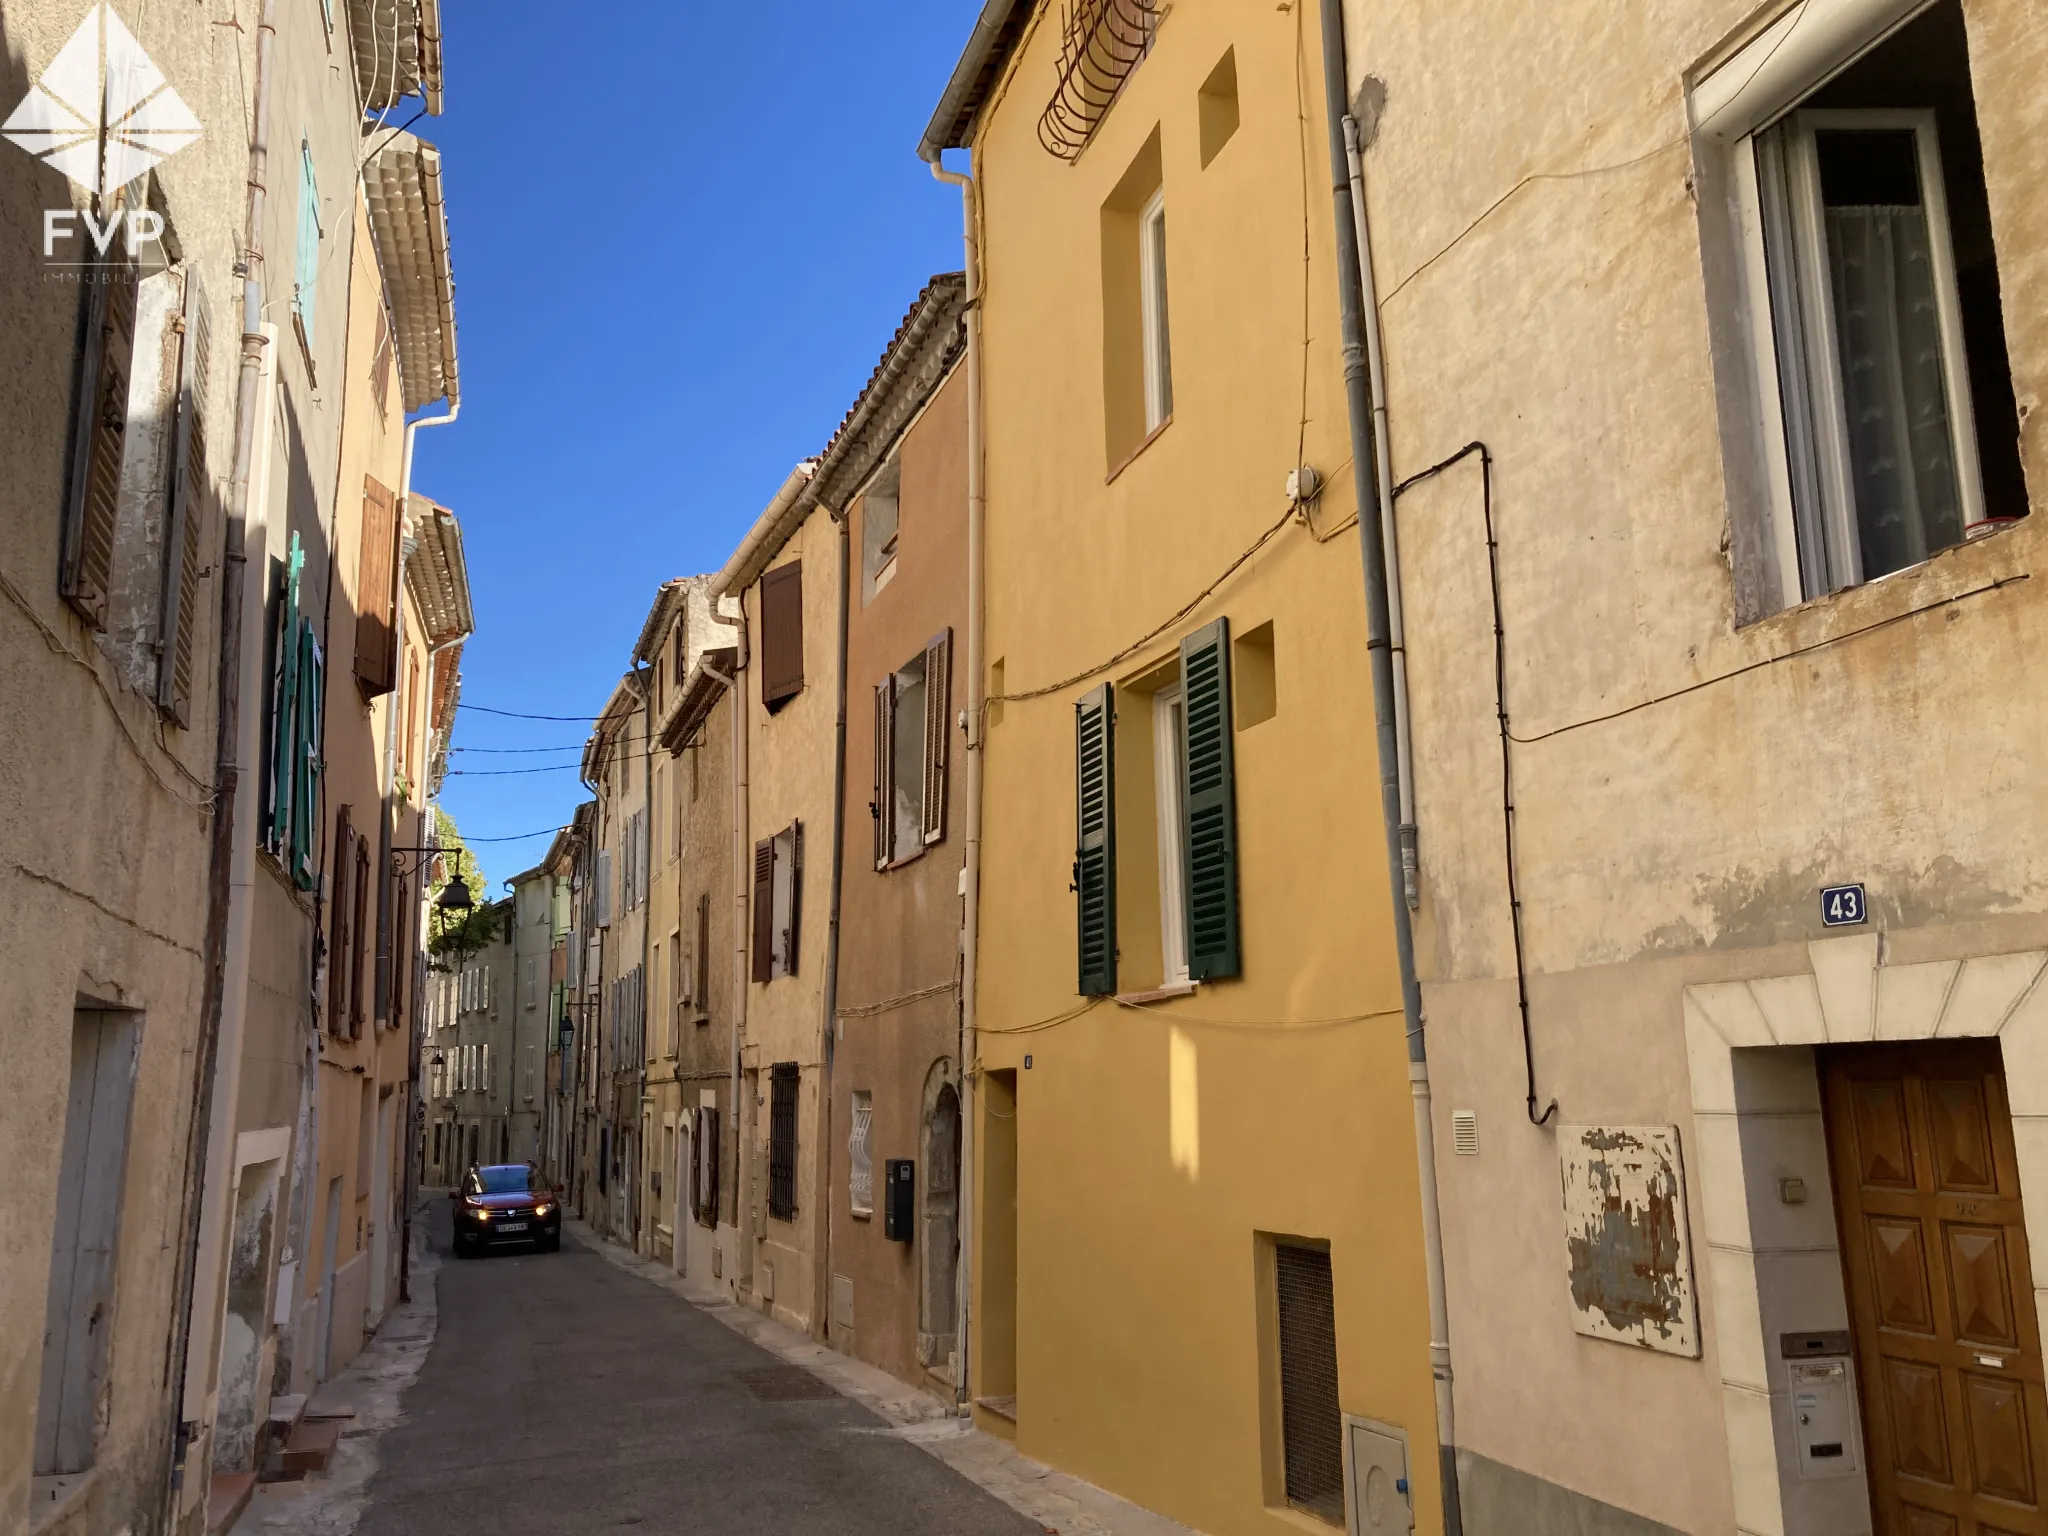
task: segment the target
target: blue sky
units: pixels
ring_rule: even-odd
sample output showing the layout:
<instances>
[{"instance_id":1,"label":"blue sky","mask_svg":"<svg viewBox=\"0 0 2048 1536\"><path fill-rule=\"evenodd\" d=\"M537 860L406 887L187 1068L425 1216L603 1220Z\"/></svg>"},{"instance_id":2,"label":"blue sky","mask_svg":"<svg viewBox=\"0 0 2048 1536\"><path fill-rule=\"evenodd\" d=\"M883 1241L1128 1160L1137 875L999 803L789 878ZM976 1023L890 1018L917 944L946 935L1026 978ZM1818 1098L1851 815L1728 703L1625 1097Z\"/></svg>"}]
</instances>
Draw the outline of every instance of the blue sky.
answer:
<instances>
[{"instance_id":1,"label":"blue sky","mask_svg":"<svg viewBox=\"0 0 2048 1536\"><path fill-rule=\"evenodd\" d=\"M776 7L630 2L602 8L543 6L531 0L452 0L443 6L447 84L444 115L415 127L444 150L463 395L460 422L420 433L414 484L461 517L478 626L463 658L464 703L543 714L594 715L623 670L655 589L664 578L718 569L796 461L820 450L927 276L960 266L958 191L934 182L914 147L978 11L978 0L795 0ZM490 771L576 763L576 751L511 754L501 749L581 746L588 725L504 719L464 709L443 799L467 838L491 838L560 825L582 794L574 770L486 776ZM491 887L539 858L548 840L475 844Z\"/></svg>"}]
</instances>

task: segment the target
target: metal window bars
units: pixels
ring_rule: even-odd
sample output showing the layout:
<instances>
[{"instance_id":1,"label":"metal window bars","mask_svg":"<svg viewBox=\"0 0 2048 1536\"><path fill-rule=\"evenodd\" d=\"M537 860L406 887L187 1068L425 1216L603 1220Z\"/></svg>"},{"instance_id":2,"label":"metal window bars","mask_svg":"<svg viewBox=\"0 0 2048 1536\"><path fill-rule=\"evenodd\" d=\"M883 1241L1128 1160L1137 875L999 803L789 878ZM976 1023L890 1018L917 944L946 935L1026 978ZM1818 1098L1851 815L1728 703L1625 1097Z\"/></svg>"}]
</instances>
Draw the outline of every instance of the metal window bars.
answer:
<instances>
[{"instance_id":1,"label":"metal window bars","mask_svg":"<svg viewBox=\"0 0 2048 1536\"><path fill-rule=\"evenodd\" d=\"M1056 88L1038 126L1039 141L1050 154L1070 162L1076 161L1135 67L1151 49L1164 8L1161 0L1068 0L1062 27L1061 63Z\"/></svg>"}]
</instances>

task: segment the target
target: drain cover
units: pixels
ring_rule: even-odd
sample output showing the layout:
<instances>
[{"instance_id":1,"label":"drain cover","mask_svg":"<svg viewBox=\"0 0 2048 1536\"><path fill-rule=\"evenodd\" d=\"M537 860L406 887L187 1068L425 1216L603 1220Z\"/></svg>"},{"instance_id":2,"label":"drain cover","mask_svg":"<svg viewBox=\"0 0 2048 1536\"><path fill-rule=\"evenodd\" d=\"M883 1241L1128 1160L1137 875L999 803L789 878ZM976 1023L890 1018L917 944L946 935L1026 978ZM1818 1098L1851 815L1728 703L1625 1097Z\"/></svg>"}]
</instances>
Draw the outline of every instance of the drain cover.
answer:
<instances>
[{"instance_id":1,"label":"drain cover","mask_svg":"<svg viewBox=\"0 0 2048 1536\"><path fill-rule=\"evenodd\" d=\"M779 1402L834 1399L840 1395L834 1388L805 1371L791 1367L773 1367L737 1373L736 1377L757 1399L766 1402Z\"/></svg>"}]
</instances>

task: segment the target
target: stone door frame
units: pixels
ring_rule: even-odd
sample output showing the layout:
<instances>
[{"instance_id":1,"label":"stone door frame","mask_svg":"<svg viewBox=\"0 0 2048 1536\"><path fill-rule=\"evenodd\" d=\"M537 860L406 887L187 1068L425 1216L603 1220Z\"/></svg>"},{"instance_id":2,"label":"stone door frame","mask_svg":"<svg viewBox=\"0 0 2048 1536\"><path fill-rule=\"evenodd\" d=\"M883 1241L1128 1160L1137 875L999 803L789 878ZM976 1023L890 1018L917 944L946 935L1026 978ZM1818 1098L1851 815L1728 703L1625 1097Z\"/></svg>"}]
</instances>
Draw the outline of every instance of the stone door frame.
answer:
<instances>
[{"instance_id":1,"label":"stone door frame","mask_svg":"<svg viewBox=\"0 0 2048 1536\"><path fill-rule=\"evenodd\" d=\"M1790 1453L1791 1415L1774 1342L1788 1298L1822 1318L1799 1317L1790 1327L1848 1326L1838 1249L1811 1242L1774 1242L1774 1228L1835 1219L1810 1048L1820 1045L1975 1037L1998 1038L2004 1063L2038 1314L2048 1336L2048 949L1900 965L1885 964L1883 934L1866 934L1810 942L1810 971L1753 980L1696 984L1684 988L1683 1009L1694 1123L1691 1159L1698 1182L1737 1527L1742 1536L1809 1536L1853 1522L1856 1501L1867 1511L1867 1477L1832 1484L1801 1481ZM1818 1177L1807 1174L1812 1212L1788 1216L1775 1209L1773 1151L1782 1146L1806 1168L1816 1144L1821 1153Z\"/></svg>"}]
</instances>

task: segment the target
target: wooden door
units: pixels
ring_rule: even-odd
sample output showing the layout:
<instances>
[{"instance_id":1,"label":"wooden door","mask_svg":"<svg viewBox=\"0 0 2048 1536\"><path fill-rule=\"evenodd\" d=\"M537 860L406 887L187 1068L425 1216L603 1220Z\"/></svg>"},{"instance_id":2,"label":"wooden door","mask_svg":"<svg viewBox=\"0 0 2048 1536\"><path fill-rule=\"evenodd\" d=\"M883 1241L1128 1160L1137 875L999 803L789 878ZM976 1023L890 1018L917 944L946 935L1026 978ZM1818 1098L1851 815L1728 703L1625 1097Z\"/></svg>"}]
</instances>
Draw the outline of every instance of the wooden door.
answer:
<instances>
[{"instance_id":1,"label":"wooden door","mask_svg":"<svg viewBox=\"0 0 2048 1536\"><path fill-rule=\"evenodd\" d=\"M1851 1311L1876 1528L1884 1536L2048 1536L2041 1472L2048 1435L2048 1406L2009 1112L1997 1042L1963 1040L1834 1048L1821 1053L1825 1106Z\"/></svg>"}]
</instances>

